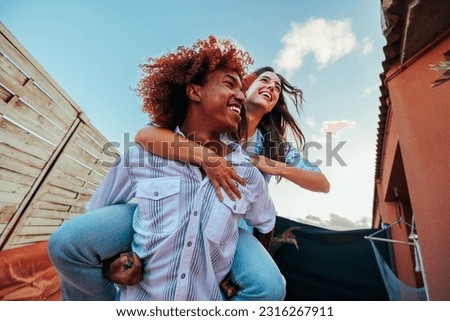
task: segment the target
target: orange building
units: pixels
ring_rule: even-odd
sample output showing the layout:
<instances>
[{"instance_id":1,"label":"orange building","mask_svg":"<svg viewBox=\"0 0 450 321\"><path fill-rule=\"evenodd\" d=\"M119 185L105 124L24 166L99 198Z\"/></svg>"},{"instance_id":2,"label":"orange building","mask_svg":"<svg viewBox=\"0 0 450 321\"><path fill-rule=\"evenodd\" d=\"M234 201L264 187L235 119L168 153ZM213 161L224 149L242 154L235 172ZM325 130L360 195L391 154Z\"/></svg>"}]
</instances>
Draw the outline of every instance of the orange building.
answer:
<instances>
[{"instance_id":1,"label":"orange building","mask_svg":"<svg viewBox=\"0 0 450 321\"><path fill-rule=\"evenodd\" d=\"M380 115L378 134L373 215L373 227L395 224L389 228L391 240L413 243L411 229L417 236L419 246L410 246L400 243L392 243L393 268L401 281L414 288L424 287L430 300L450 300L450 148L448 144L450 131L450 81L446 82L450 77L449 69L435 70L431 66L450 62L450 1L433 1L383 0L382 4L384 24L383 31L387 41L384 51L386 58L383 64ZM423 263L422 272L415 272L418 263Z\"/></svg>"}]
</instances>

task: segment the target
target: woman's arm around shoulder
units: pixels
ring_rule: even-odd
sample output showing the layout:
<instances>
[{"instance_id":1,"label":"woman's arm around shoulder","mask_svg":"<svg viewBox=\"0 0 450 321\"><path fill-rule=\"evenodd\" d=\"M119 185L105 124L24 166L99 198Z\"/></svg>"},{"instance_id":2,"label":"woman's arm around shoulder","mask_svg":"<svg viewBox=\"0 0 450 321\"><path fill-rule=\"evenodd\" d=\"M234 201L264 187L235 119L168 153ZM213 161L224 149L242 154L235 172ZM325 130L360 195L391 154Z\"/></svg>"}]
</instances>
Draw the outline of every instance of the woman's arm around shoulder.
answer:
<instances>
[{"instance_id":1,"label":"woman's arm around shoulder","mask_svg":"<svg viewBox=\"0 0 450 321\"><path fill-rule=\"evenodd\" d=\"M201 166L201 167L209 178L215 189L218 198L223 202L223 198L220 187L221 187L231 199L241 198L241 193L235 183L236 182L242 185L246 184L244 180L240 177L231 165L222 157L218 155L208 148L186 138L176 133L169 129L155 126L150 124L139 130L135 137L135 141L141 145L145 149L159 156L170 159Z\"/></svg>"},{"instance_id":2,"label":"woman's arm around shoulder","mask_svg":"<svg viewBox=\"0 0 450 321\"><path fill-rule=\"evenodd\" d=\"M302 157L296 148L288 144L289 148L285 158L285 162L276 161L263 156L253 157L253 163L264 173L275 176L279 176L288 180L305 189L316 192L328 193L330 189L330 185L326 177L317 166L314 166L304 159Z\"/></svg>"}]
</instances>

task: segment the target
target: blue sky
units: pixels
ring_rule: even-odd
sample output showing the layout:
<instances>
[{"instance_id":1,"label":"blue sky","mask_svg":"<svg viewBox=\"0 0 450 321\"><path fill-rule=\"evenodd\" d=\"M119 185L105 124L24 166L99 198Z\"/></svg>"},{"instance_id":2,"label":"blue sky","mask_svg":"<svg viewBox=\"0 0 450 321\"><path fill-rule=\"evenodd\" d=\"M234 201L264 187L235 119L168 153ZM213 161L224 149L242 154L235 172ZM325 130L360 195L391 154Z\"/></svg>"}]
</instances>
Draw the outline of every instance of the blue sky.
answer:
<instances>
[{"instance_id":1,"label":"blue sky","mask_svg":"<svg viewBox=\"0 0 450 321\"><path fill-rule=\"evenodd\" d=\"M270 185L271 194L280 215L295 219L308 217L311 222L339 224L346 220L357 221L371 218L374 180L375 148L378 117L380 75L382 68L384 39L381 28L380 2L371 0L284 0L280 1L252 0L207 1L203 0L178 1L134 0L123 1L77 0L1 0L0 5L0 20L83 110L94 125L110 140L124 144L124 134L128 132L132 140L136 131L147 122L147 116L141 112L141 102L133 91L140 76L139 64L148 56L156 57L181 45L190 46L195 40L212 34L220 38L231 38L250 53L254 60L253 68L271 65L287 76L290 82L304 91L305 103L299 122L309 142L319 143L323 148L309 148L309 156L312 161L322 161L321 168L330 181L332 188L329 194L320 194L304 191L288 182ZM338 154L344 162L339 163L336 158L327 164L325 127L336 122L344 122L349 125L331 137L330 150L342 142Z\"/></svg>"}]
</instances>

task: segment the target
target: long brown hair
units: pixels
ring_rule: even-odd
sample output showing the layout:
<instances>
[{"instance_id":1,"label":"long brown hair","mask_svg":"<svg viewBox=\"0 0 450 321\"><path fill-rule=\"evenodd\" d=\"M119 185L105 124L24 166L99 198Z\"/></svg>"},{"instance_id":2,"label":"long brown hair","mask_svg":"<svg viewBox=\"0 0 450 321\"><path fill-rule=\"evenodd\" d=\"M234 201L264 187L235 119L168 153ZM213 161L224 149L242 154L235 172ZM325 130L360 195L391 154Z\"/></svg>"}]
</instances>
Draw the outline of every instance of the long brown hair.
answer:
<instances>
[{"instance_id":1,"label":"long brown hair","mask_svg":"<svg viewBox=\"0 0 450 321\"><path fill-rule=\"evenodd\" d=\"M299 152L303 149L305 142L305 138L303 133L293 116L289 111L286 96L290 98L298 115L302 112L303 94L301 90L292 85L281 75L275 72L273 68L266 66L256 70L244 78L243 85L245 92L256 79L265 72L273 72L279 77L281 84L282 91L276 104L270 113L266 113L262 118L258 125L264 137L263 156L278 161L284 162L289 147L286 136L288 129L292 132ZM244 128L239 133L240 137L249 138Z\"/></svg>"}]
</instances>

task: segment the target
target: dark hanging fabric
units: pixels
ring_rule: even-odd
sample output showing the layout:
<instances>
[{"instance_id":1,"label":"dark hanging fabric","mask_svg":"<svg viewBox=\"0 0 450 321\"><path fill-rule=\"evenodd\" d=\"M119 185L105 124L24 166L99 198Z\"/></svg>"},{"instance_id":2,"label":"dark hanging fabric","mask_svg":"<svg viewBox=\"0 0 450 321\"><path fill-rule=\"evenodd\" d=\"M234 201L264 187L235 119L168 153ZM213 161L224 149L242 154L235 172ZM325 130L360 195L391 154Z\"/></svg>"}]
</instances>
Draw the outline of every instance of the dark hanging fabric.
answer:
<instances>
[{"instance_id":1,"label":"dark hanging fabric","mask_svg":"<svg viewBox=\"0 0 450 321\"><path fill-rule=\"evenodd\" d=\"M377 229L366 229L343 231L335 231L300 223L278 216L275 228L275 236L293 226L301 227L294 232L299 246L298 251L294 246L287 244L283 245L274 255L274 259L287 281L287 293L286 300L291 301L342 301L353 300L376 301L389 300L370 242L363 237L375 233ZM390 262L388 244L379 244L378 249L385 262Z\"/></svg>"}]
</instances>

